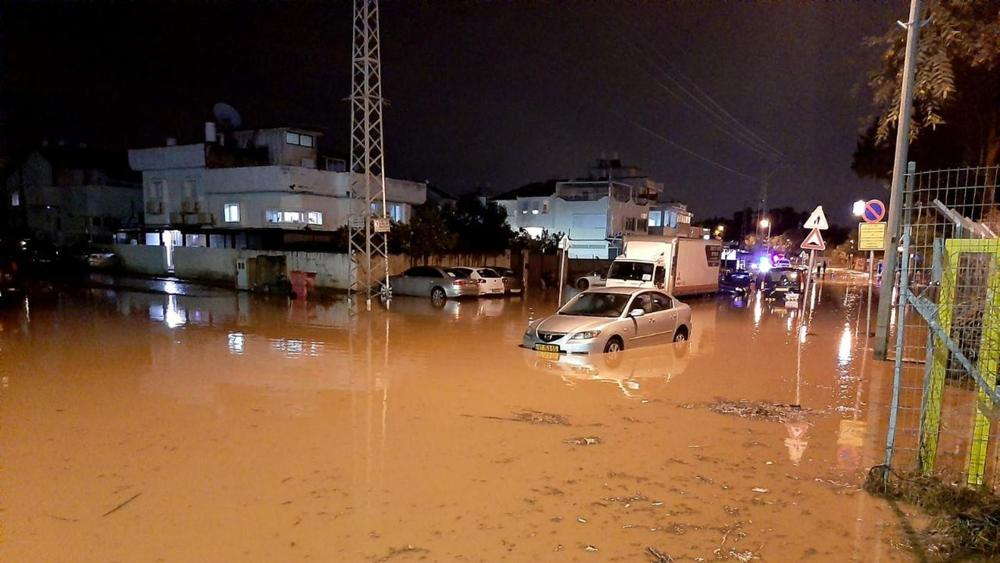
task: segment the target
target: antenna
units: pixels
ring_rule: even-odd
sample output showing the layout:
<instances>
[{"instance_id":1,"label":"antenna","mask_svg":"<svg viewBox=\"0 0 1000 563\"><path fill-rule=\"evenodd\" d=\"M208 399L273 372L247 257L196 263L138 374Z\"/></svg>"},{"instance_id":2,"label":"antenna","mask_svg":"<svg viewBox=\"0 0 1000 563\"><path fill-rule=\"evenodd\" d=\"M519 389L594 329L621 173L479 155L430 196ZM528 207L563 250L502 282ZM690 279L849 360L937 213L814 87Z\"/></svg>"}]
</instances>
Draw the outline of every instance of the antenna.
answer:
<instances>
[{"instance_id":1,"label":"antenna","mask_svg":"<svg viewBox=\"0 0 1000 563\"><path fill-rule=\"evenodd\" d=\"M217 102L213 108L213 113L216 119L224 129L232 130L238 128L242 122L241 117L237 110L230 105L223 102Z\"/></svg>"}]
</instances>

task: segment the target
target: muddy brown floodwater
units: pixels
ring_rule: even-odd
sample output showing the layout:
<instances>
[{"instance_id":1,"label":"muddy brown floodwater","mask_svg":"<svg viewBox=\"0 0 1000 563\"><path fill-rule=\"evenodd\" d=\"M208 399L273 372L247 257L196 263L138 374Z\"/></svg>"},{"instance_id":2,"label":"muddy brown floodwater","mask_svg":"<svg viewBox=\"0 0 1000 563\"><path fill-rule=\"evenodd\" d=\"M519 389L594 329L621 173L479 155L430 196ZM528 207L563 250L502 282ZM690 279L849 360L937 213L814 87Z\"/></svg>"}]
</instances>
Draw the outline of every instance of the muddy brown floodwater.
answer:
<instances>
[{"instance_id":1,"label":"muddy brown floodwater","mask_svg":"<svg viewBox=\"0 0 1000 563\"><path fill-rule=\"evenodd\" d=\"M865 468L879 462L890 371L863 354L864 287L832 279L823 285L811 318L800 327L796 313L755 299L693 298L693 339L685 344L630 350L617 357L565 357L555 360L516 347L528 318L552 311L554 302L538 297L449 302L441 309L422 299L396 298L391 311L349 316L345 304L257 299L224 291L185 287L186 296L103 289L51 289L0 311L0 525L0 561L412 561L526 561L767 560L897 560L911 557L896 546L903 534L893 509L859 490Z\"/></svg>"}]
</instances>

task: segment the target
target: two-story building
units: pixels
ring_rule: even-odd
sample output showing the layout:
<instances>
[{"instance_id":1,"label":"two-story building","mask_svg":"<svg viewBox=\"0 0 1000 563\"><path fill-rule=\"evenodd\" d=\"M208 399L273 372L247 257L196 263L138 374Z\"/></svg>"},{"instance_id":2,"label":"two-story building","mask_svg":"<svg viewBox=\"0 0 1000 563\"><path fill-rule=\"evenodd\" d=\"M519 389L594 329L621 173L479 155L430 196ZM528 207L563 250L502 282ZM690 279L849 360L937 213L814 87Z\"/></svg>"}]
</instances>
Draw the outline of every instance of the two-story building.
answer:
<instances>
[{"instance_id":1,"label":"two-story building","mask_svg":"<svg viewBox=\"0 0 1000 563\"><path fill-rule=\"evenodd\" d=\"M565 233L572 241L569 256L573 258L613 258L621 250L623 238L630 235L647 234L652 226L661 227L666 223L690 223L690 214L682 204L660 204L659 200L663 191L662 183L655 182L635 167L623 165L619 159L601 159L591 169L588 177L580 180L557 180L530 184L496 197L495 201L506 209L510 226L516 230L525 230L530 236L539 236L545 232L550 234Z\"/></svg>"},{"instance_id":2,"label":"two-story building","mask_svg":"<svg viewBox=\"0 0 1000 563\"><path fill-rule=\"evenodd\" d=\"M141 172L147 240L154 240L156 233L172 233L174 246L212 246L212 240L225 247L243 248L264 246L278 248L292 242L330 240L330 234L346 224L354 200L350 196L351 177L343 159L321 157L317 151L318 131L308 128L286 127L240 130L218 134L213 123L206 123L204 142L178 145L170 139L165 146L128 150L128 158L132 169ZM425 183L386 178L387 213L396 222L406 222L411 215L412 207L426 201Z\"/></svg>"},{"instance_id":3,"label":"two-story building","mask_svg":"<svg viewBox=\"0 0 1000 563\"><path fill-rule=\"evenodd\" d=\"M91 242L109 242L118 229L142 226L143 216L140 176L128 168L124 152L114 152L79 146L49 146L45 144L16 163L4 180L0 202L8 231L19 236L60 246Z\"/></svg>"}]
</instances>

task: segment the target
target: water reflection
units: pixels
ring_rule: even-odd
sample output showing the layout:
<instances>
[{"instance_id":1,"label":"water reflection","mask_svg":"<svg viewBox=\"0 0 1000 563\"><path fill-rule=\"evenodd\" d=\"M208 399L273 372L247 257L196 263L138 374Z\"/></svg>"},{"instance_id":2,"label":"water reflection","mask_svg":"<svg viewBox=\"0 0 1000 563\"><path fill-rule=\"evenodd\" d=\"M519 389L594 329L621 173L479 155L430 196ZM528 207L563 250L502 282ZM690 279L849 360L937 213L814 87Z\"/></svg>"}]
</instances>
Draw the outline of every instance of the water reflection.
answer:
<instances>
[{"instance_id":1,"label":"water reflection","mask_svg":"<svg viewBox=\"0 0 1000 563\"><path fill-rule=\"evenodd\" d=\"M523 351L525 362L531 368L558 376L569 386L575 386L583 382L609 383L615 385L624 396L630 398L641 398L684 373L692 356L690 342L647 347L612 354L590 354L584 355L550 354L528 350Z\"/></svg>"}]
</instances>

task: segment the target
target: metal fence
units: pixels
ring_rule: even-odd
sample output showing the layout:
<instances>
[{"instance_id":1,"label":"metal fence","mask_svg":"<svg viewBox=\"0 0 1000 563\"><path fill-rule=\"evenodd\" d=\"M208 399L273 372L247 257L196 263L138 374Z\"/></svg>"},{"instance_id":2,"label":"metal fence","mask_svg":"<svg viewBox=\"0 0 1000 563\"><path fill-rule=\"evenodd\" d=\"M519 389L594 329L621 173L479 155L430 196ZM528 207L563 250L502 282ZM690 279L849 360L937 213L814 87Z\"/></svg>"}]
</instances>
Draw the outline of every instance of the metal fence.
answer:
<instances>
[{"instance_id":1,"label":"metal fence","mask_svg":"<svg viewBox=\"0 0 1000 563\"><path fill-rule=\"evenodd\" d=\"M901 255L893 308L894 386L886 446L886 465L905 470L915 470L975 486L1000 484L1000 400L994 391L1000 364L1000 235L1000 207L996 206L1000 167L977 167L907 173L900 233Z\"/></svg>"}]
</instances>

